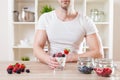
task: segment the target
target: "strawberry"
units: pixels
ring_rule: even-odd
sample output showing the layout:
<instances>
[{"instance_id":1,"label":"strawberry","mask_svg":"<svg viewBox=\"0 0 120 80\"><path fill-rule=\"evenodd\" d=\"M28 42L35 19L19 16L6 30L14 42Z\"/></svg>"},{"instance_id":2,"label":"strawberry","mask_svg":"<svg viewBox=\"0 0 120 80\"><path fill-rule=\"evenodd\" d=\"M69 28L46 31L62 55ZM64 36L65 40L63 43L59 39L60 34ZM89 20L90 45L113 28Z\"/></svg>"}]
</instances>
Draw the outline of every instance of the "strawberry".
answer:
<instances>
[{"instance_id":1,"label":"strawberry","mask_svg":"<svg viewBox=\"0 0 120 80\"><path fill-rule=\"evenodd\" d=\"M64 49L64 54L68 55L70 51L70 49Z\"/></svg>"}]
</instances>

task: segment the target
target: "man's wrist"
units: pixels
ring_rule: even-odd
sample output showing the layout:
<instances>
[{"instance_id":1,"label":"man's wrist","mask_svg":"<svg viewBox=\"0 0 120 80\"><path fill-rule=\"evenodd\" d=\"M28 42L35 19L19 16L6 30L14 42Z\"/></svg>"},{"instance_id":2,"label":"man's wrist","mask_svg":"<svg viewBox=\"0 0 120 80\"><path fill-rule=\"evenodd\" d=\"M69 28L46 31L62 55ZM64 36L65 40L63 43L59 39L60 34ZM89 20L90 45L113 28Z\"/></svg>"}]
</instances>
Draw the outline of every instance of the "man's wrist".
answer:
<instances>
[{"instance_id":1,"label":"man's wrist","mask_svg":"<svg viewBox=\"0 0 120 80\"><path fill-rule=\"evenodd\" d=\"M78 61L79 55L80 54L75 54L75 61Z\"/></svg>"},{"instance_id":2,"label":"man's wrist","mask_svg":"<svg viewBox=\"0 0 120 80\"><path fill-rule=\"evenodd\" d=\"M75 53L76 54L73 54L72 58L72 62L78 61L78 59L79 55Z\"/></svg>"}]
</instances>

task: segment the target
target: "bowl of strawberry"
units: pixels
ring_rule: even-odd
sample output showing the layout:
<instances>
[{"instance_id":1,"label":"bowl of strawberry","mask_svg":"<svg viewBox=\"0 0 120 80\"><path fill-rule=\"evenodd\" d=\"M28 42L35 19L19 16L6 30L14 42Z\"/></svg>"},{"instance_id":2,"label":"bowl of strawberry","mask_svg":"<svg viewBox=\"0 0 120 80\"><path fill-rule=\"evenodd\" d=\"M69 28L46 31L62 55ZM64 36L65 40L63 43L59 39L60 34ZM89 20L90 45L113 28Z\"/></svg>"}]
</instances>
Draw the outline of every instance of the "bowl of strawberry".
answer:
<instances>
[{"instance_id":1,"label":"bowl of strawberry","mask_svg":"<svg viewBox=\"0 0 120 80\"><path fill-rule=\"evenodd\" d=\"M112 73L112 69L107 67L103 68L96 68L94 69L97 75L100 76L105 77L109 77Z\"/></svg>"},{"instance_id":2,"label":"bowl of strawberry","mask_svg":"<svg viewBox=\"0 0 120 80\"><path fill-rule=\"evenodd\" d=\"M110 77L113 73L114 75L114 69L113 60L112 59L108 59L104 58L102 59L96 59L95 62L95 66L94 70L97 75L99 76L106 77Z\"/></svg>"}]
</instances>

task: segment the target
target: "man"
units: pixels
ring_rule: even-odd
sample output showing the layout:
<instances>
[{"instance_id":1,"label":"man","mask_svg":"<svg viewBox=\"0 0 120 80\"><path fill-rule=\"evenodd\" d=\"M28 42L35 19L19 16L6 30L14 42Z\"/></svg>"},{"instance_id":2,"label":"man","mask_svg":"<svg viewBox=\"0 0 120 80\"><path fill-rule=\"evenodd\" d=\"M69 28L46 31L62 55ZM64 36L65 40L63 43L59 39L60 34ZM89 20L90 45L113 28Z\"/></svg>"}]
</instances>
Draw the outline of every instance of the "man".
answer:
<instances>
[{"instance_id":1,"label":"man","mask_svg":"<svg viewBox=\"0 0 120 80\"><path fill-rule=\"evenodd\" d=\"M35 35L34 48L34 53L37 58L42 62L46 64L48 64L49 67L53 69L57 67L59 65L55 58L49 56L57 52L62 51L66 48L69 48L71 51L67 58L66 62L68 62L77 61L78 57L86 57L101 58L103 57L102 52L103 52L101 42L97 33L97 30L95 24L87 17L82 15L76 11L75 12L74 5L74 0L58 0L60 7L57 9L51 12L43 14L40 18L38 23L38 27ZM84 53L78 53L79 47L84 38L86 39L87 44L89 47L89 51L88 51ZM47 55L45 51L44 52L44 47L46 43L48 40L49 50Z\"/></svg>"}]
</instances>

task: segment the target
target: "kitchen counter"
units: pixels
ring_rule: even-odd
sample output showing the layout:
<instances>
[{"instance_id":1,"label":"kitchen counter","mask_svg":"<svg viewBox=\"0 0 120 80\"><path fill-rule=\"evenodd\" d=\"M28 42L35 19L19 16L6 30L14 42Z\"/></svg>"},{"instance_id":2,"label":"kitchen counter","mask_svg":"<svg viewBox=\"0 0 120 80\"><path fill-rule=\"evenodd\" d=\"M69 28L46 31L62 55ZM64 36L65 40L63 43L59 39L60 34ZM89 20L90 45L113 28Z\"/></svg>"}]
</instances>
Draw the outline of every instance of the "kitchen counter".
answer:
<instances>
[{"instance_id":1,"label":"kitchen counter","mask_svg":"<svg viewBox=\"0 0 120 80\"><path fill-rule=\"evenodd\" d=\"M31 72L29 73L24 72L24 73L19 74L13 73L15 74L8 74L6 70L7 66L10 64L14 64L17 62L0 62L0 80L120 80L120 71L118 70L116 70L114 75L111 75L111 77L101 77L97 75L97 74L93 72L92 74L83 74L78 71L76 65L76 63L67 63L64 70L62 71L55 71L54 73L54 70L52 70L46 65L39 62L35 62L30 61L26 62L18 62L20 63L24 63L26 66L26 68L30 69ZM115 62L118 66L119 70L120 68L120 62Z\"/></svg>"}]
</instances>

